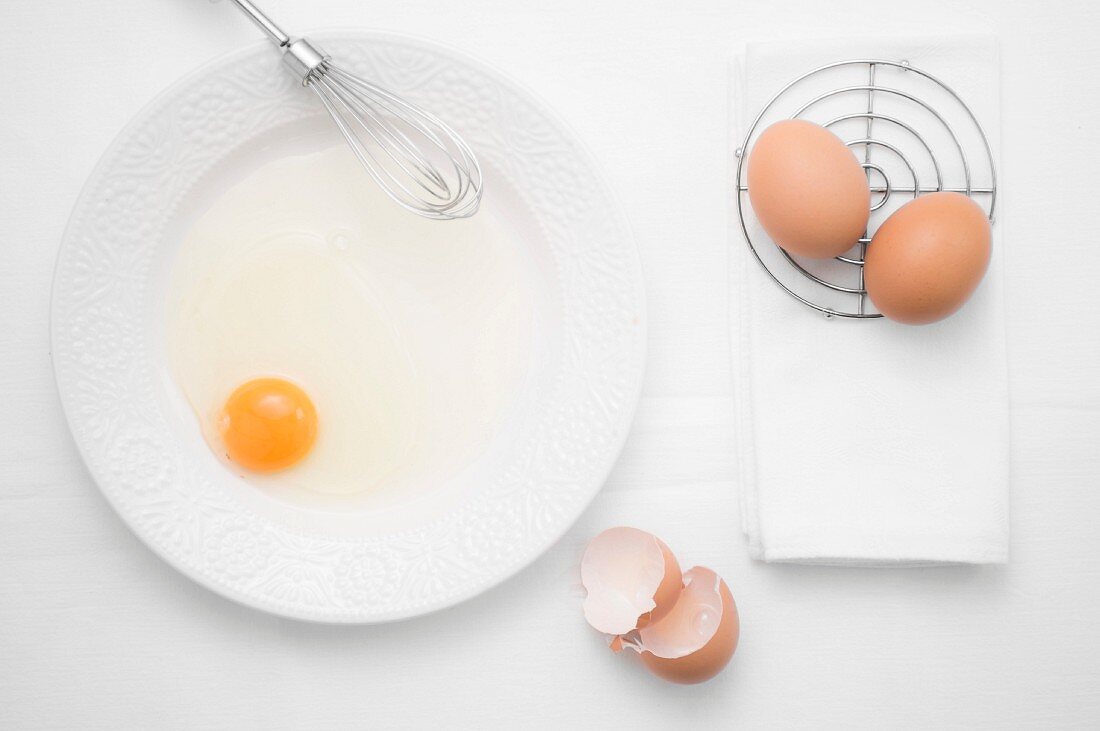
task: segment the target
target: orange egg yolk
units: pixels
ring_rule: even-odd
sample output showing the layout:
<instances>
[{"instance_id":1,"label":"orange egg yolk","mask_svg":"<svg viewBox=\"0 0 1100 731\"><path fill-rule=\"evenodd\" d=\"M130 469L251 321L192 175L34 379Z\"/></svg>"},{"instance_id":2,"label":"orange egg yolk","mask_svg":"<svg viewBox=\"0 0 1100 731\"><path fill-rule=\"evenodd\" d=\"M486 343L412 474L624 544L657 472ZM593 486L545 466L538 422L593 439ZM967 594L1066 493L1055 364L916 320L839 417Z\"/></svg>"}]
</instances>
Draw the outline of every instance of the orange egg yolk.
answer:
<instances>
[{"instance_id":1,"label":"orange egg yolk","mask_svg":"<svg viewBox=\"0 0 1100 731\"><path fill-rule=\"evenodd\" d=\"M238 387L229 397L217 419L218 430L229 458L246 469L257 472L273 472L293 466L309 453L316 438L318 423L315 407L306 393L298 386L282 378L265 377L251 380Z\"/></svg>"}]
</instances>

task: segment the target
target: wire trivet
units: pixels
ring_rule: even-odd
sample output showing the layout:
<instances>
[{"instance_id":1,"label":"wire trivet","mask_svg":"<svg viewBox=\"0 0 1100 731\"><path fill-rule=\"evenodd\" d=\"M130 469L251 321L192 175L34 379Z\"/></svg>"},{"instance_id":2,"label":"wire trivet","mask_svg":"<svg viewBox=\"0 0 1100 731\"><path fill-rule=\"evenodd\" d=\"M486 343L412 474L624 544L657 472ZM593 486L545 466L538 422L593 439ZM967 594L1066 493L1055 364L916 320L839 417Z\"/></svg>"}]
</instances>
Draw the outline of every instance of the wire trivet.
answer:
<instances>
[{"instance_id":1,"label":"wire trivet","mask_svg":"<svg viewBox=\"0 0 1100 731\"><path fill-rule=\"evenodd\" d=\"M862 266L875 227L871 222L855 248L835 260L856 271L855 281L847 285L834 281L837 271L812 273L813 264L798 261L759 231L755 242L745 215L752 212L748 203L744 164L754 136L764 117L784 103L790 103L792 91L820 80L823 74L853 67L867 66L866 82L844 85L815 93L789 116L815 121L841 137L849 147L862 148L862 163L872 195L871 213L899 204L892 196L906 197L941 191L960 192L975 199L993 221L996 198L996 172L991 146L977 118L956 92L931 74L912 67L908 61L866 60L841 61L822 66L794 80L774 95L752 122L741 146L736 150L737 212L744 237L754 257L775 283L795 299L825 315L859 319L881 318L881 313L869 312ZM912 75L939 90L933 93L957 108L945 113L914 91L880 83L885 71L895 76L891 81L900 80L896 74ZM855 306L850 310L815 302L814 292L801 293L784 279L790 274L800 275L813 283L810 288L823 295L837 292L855 299ZM757 246L765 243L783 257L769 266ZM937 127L938 143L929 132L920 132L913 116ZM909 138L906 148L896 140L882 134L888 130ZM902 184L892 183L886 160L891 161L893 174L902 173ZM849 140L839 129L859 127ZM852 111L835 109L837 103L843 101ZM962 130L956 122L961 121L974 129ZM891 106L891 112L881 111L882 106ZM851 102L861 102L857 112ZM878 159L873 159L873 150L879 150ZM944 154L950 155L950 165L945 161ZM927 159L912 159L915 153ZM981 151L975 159L975 148Z\"/></svg>"}]
</instances>

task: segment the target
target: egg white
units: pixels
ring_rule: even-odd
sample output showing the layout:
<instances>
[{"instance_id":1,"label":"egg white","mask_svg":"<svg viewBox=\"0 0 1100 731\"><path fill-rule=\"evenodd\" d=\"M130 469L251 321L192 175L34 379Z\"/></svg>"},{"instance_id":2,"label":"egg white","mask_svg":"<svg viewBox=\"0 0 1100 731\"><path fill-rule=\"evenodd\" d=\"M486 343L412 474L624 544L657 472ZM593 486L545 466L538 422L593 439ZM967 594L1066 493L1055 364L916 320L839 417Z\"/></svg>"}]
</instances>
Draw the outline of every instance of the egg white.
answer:
<instances>
[{"instance_id":1,"label":"egg white","mask_svg":"<svg viewBox=\"0 0 1100 731\"><path fill-rule=\"evenodd\" d=\"M299 465L272 475L253 475L225 462L249 481L274 492L303 490L330 496L366 495L370 504L383 505L413 498L454 474L486 447L515 393L527 365L532 304L521 244L488 212L463 221L431 222L399 209L377 189L343 145L315 153L279 159L259 167L223 193L191 226L174 265L169 298L168 348L171 373L191 406L215 455L226 459L214 426L217 413L234 387L264 374L290 378L307 392L317 407L319 427L315 448Z\"/></svg>"}]
</instances>

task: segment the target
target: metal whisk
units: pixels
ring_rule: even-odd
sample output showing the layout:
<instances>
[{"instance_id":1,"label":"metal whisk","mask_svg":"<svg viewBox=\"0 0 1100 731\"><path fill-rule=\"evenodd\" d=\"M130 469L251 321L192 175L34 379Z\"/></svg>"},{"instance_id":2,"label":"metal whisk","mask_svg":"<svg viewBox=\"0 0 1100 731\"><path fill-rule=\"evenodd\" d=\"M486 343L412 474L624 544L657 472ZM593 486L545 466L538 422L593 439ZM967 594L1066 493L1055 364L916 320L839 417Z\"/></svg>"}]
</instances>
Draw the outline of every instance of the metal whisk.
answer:
<instances>
[{"instance_id":1,"label":"metal whisk","mask_svg":"<svg viewBox=\"0 0 1100 731\"><path fill-rule=\"evenodd\" d=\"M249 0L233 0L282 51L283 62L318 96L366 171L390 198L407 210L428 218L444 220L469 217L477 211L482 196L482 171L470 147L453 129L433 115L378 86L339 69L324 52L305 38L292 39Z\"/></svg>"}]
</instances>

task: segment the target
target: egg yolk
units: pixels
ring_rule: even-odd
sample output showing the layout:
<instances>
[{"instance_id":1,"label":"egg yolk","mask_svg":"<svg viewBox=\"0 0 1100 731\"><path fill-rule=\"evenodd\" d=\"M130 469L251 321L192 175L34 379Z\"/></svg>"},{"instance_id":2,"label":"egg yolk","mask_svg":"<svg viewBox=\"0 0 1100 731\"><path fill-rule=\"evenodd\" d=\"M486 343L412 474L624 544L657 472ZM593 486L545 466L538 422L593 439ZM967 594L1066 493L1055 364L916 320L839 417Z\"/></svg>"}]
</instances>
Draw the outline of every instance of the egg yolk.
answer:
<instances>
[{"instance_id":1,"label":"egg yolk","mask_svg":"<svg viewBox=\"0 0 1100 731\"><path fill-rule=\"evenodd\" d=\"M246 469L257 472L273 472L287 468L297 463L309 453L316 438L318 422L315 407L306 393L298 386L282 378L266 377L251 380L238 387L229 397L217 419L218 430L229 458Z\"/></svg>"}]
</instances>

